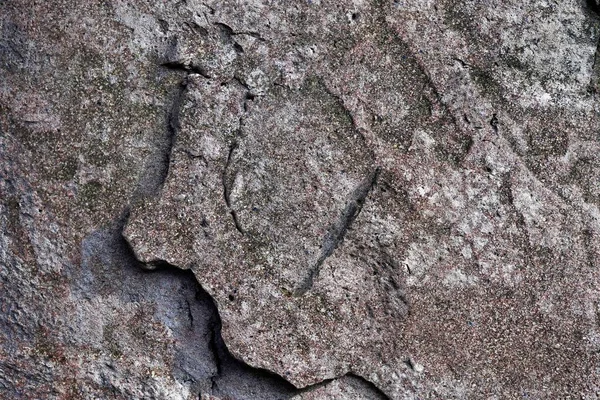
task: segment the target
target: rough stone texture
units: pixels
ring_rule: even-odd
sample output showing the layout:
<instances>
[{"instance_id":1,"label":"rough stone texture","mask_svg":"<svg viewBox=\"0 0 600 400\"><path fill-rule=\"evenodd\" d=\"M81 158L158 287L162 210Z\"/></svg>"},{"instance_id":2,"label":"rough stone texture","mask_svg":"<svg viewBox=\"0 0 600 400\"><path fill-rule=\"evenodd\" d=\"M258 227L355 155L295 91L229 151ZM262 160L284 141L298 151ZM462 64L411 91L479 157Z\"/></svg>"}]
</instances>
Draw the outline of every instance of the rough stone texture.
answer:
<instances>
[{"instance_id":1,"label":"rough stone texture","mask_svg":"<svg viewBox=\"0 0 600 400\"><path fill-rule=\"evenodd\" d=\"M469 1L380 0L275 2L271 1L82 1L23 1L0 2L0 398L332 399L337 398L599 398L600 163L598 83L599 4L585 0Z\"/></svg>"}]
</instances>

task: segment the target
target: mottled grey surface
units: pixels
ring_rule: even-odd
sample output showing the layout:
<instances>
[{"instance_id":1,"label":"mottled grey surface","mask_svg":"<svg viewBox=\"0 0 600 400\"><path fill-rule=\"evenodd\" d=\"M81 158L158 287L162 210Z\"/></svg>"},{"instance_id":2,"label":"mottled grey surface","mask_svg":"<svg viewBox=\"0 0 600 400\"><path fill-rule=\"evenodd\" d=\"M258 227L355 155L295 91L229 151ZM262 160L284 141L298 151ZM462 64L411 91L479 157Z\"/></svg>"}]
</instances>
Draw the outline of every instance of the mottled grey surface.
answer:
<instances>
[{"instance_id":1,"label":"mottled grey surface","mask_svg":"<svg viewBox=\"0 0 600 400\"><path fill-rule=\"evenodd\" d=\"M585 0L473 1L374 0L277 2L273 1L12 1L0 5L0 398L319 399L358 398L599 398L600 139L598 46L600 25L598 2Z\"/></svg>"}]
</instances>

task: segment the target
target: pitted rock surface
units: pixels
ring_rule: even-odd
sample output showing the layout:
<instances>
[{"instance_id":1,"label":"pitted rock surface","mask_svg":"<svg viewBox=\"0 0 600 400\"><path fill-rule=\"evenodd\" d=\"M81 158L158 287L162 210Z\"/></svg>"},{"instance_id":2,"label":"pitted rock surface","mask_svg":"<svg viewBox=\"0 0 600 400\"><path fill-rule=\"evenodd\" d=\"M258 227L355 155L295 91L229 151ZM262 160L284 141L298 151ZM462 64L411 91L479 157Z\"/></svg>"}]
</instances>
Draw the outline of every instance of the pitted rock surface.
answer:
<instances>
[{"instance_id":1,"label":"pitted rock surface","mask_svg":"<svg viewBox=\"0 0 600 400\"><path fill-rule=\"evenodd\" d=\"M181 118L168 177L159 197L135 206L125 234L139 258L146 262L162 261L192 270L218 303L224 322L224 337L234 353L252 365L274 371L301 387L351 371L369 379L393 398L425 395L435 381L438 389L453 381L445 396L492 396L498 388L513 394L516 376L523 391L542 397L545 390L568 393L567 382L590 388L594 362L595 313L598 211L592 195L594 183L580 181L591 178L597 143L597 104L592 93L597 17L577 1L548 5L506 2L495 8L476 3L432 2L333 5L324 2L295 4L295 19L284 6L264 5L240 16L218 6L214 17L229 27L229 37L241 47L226 82L201 53L190 55L190 65L202 65L204 78L191 74L182 110L192 110ZM202 95L215 81L227 87L243 82L247 95ZM255 58L256 51L275 55L283 50L304 56L285 70L278 58ZM317 21L329 15L320 35L305 27L306 18ZM416 373L407 359L424 365L424 373ZM569 366L573 357L581 361L577 371ZM195 99L211 97L200 106Z\"/></svg>"},{"instance_id":2,"label":"pitted rock surface","mask_svg":"<svg viewBox=\"0 0 600 400\"><path fill-rule=\"evenodd\" d=\"M600 332L600 141L599 64L600 19L598 2L582 0L470 1L372 0L275 2L270 0L157 2L152 0L116 1L16 1L0 3L0 392L2 398L334 399L509 398L599 398Z\"/></svg>"}]
</instances>

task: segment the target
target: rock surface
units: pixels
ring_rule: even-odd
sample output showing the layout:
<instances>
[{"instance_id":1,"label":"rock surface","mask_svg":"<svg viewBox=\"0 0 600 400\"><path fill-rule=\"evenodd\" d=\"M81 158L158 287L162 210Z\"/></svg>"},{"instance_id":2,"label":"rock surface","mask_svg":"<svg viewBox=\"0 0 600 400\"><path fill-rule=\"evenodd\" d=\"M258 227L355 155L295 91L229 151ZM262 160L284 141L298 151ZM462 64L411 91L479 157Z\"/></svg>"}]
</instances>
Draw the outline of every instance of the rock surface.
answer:
<instances>
[{"instance_id":1,"label":"rock surface","mask_svg":"<svg viewBox=\"0 0 600 400\"><path fill-rule=\"evenodd\" d=\"M16 1L0 3L0 398L318 399L517 398L599 398L600 139L598 46L600 27L597 2L584 0L474 1L377 0L276 2L270 1L85 1L74 8L70 1Z\"/></svg>"}]
</instances>

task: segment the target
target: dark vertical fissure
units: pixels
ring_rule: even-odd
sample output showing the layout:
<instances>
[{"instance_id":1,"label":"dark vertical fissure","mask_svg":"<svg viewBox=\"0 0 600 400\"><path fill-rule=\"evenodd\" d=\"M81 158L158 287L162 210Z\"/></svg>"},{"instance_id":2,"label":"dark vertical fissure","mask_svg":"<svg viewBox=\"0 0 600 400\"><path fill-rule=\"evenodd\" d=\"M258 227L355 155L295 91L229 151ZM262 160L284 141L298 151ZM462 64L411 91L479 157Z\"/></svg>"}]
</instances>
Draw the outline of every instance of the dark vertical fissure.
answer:
<instances>
[{"instance_id":1,"label":"dark vertical fissure","mask_svg":"<svg viewBox=\"0 0 600 400\"><path fill-rule=\"evenodd\" d=\"M347 232L359 214L369 193L375 185L381 169L378 166L350 195L338 221L330 227L323 241L321 254L315 263L310 269L306 277L296 291L296 295L302 295L312 288L314 281L318 276L321 268L326 259L333 254L335 250L343 241Z\"/></svg>"}]
</instances>

